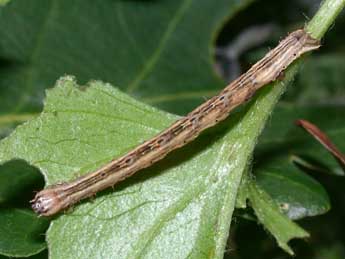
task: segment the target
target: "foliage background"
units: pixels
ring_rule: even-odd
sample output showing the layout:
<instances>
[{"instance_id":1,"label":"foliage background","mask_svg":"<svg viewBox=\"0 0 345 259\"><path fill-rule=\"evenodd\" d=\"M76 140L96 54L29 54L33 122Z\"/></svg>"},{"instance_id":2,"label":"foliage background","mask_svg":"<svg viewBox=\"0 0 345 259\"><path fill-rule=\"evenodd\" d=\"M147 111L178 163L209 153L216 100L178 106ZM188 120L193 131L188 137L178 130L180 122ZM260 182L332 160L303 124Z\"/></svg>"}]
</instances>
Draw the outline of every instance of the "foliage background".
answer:
<instances>
[{"instance_id":1,"label":"foliage background","mask_svg":"<svg viewBox=\"0 0 345 259\"><path fill-rule=\"evenodd\" d=\"M306 138L299 140L291 137L301 134L293 125L294 120L303 117L309 119L317 124L329 134L339 147L345 151L343 114L345 110L344 63L344 26L345 20L344 15L337 20L336 24L325 37L323 48L307 60L301 72L280 102L261 139L255 154L254 169L258 181L268 189L276 184L267 174L267 170L260 174L260 166L264 165L268 168L275 168L276 163L281 163L280 157L292 154L309 162L305 155L317 160L318 173L306 166L302 168L323 185L329 196L332 209L324 215L315 217L303 217L299 222L312 236L307 241L301 240L291 241L298 258L345 258L344 237L342 230L344 226L341 220L345 217L344 205L345 201L342 192L344 181L343 177L331 175L337 166L331 160L323 158L328 155ZM42 108L45 88L50 88L58 77L71 72L77 76L79 83L83 84L92 79L99 79L122 85L127 85L127 74L113 78L112 69L106 70L115 62L112 58L100 57L90 52L94 47L84 49L81 45L77 50L89 52L90 60L85 61L77 58L85 56L82 53L71 59L70 65L67 60L68 55L55 52L55 56L45 56L45 51L31 51L30 47L39 48L41 47L20 45L20 39L25 43L32 32L27 32L22 20L18 19L20 26L5 23L6 19L0 19L0 27L5 31L15 31L22 36L12 43L13 49L0 44L0 79L1 105L0 129L2 137L7 136L16 125L38 114ZM218 55L215 70L224 70L228 77L232 77L230 70L244 70L256 60L286 32L302 26L300 22L313 15L319 5L319 1L296 0L292 1L249 1L233 14L231 18L215 36L217 48L223 48L231 43L255 24L272 31L259 42L249 37L246 41L253 41L252 45L243 51L238 51L230 61L223 55ZM186 81L178 81L161 74L161 81L169 82L160 92L155 89L150 89L150 85L155 85L156 78L147 79L145 90L131 93L138 99L174 113L184 114L224 85L222 80L215 75L212 82L202 77L204 73L203 58L196 54L201 60L195 72L199 77L178 76ZM278 248L274 240L252 217L252 213L249 209L237 211L229 240L229 249L224 256L231 258L284 258L289 257ZM25 207L29 198L24 200L20 197L30 197L31 192L43 186L43 180L37 170L20 161L13 161L2 166L1 181L11 183L0 190L1 196L0 203L3 211ZM185 83L196 82L196 89L190 89L190 99L177 95ZM311 146L303 156L293 152L297 141L301 145ZM131 71L133 62L128 53L124 53L124 61L125 72ZM23 65L27 63L28 54L32 55L34 63L30 65L31 78L27 76ZM38 23L41 15L25 20L28 25ZM279 192L286 191L280 185L278 189L269 191L279 200ZM39 8L36 12L47 13L48 1ZM172 64L181 65L181 60L170 56ZM54 48L59 41L55 38L46 48ZM45 229L48 222L39 222L39 229ZM78 39L84 37L75 31L71 23L71 29ZM102 29L90 26L89 31L96 33ZM44 251L34 257L45 258L48 252ZM20 175L15 180L8 181L8 175ZM194 28L203 24L191 23L190 34ZM297 171L287 164L283 169ZM10 192L23 182L20 186L21 191ZM62 59L62 65L50 61ZM114 45L112 41L101 46ZM184 42L183 47L188 48L188 42ZM26 84L28 79L32 80L32 84ZM46 68L48 63L52 72ZM1 12L2 16L9 15Z\"/></svg>"}]
</instances>

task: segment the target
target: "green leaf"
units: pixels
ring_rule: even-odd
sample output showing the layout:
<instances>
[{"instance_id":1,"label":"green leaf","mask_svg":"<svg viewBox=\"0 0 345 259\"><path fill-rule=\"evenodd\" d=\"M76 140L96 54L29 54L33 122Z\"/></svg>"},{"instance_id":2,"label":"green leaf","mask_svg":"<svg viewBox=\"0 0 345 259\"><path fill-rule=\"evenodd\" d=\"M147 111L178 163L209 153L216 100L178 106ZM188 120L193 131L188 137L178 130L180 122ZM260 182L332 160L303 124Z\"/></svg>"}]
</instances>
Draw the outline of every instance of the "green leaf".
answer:
<instances>
[{"instance_id":1,"label":"green leaf","mask_svg":"<svg viewBox=\"0 0 345 259\"><path fill-rule=\"evenodd\" d=\"M134 256L161 256L165 254L174 254L178 258L191 254L197 257L206 254L220 257L223 253L240 178L255 141L247 136L258 132L255 128L246 128L245 124L250 122L237 123L239 118L234 117L215 132L210 133L151 168L117 186L115 192L104 192L92 202L85 202L75 207L74 212L59 216L53 223L48 233L48 240L51 258L56 258ZM45 175L48 183L74 178L78 172L83 173L96 168L113 158L119 155L168 126L176 117L159 111L137 102L108 85L96 82L84 90L77 89L75 83L69 78L63 78L56 88L48 92L44 112L37 119L18 127L14 133L0 144L0 160L4 161L15 157L24 159L41 170ZM248 120L252 123L255 116L255 120L262 121L259 117L248 113ZM82 248L78 249L85 243L94 245ZM224 133L233 127L231 132ZM173 243L174 247L166 245Z\"/></svg>"},{"instance_id":2,"label":"green leaf","mask_svg":"<svg viewBox=\"0 0 345 259\"><path fill-rule=\"evenodd\" d=\"M236 208L243 209L245 209L247 206L247 202L249 190L248 191L249 185L249 178L248 176L251 172L252 171L248 169L248 165L247 168L243 175L244 175L241 180L237 197L236 202Z\"/></svg>"},{"instance_id":3,"label":"green leaf","mask_svg":"<svg viewBox=\"0 0 345 259\"><path fill-rule=\"evenodd\" d=\"M30 256L20 257L18 258L25 259L23 258L28 259L47 259L48 257L48 255L47 250L43 250L43 251L37 254ZM14 257L9 257L0 255L0 259L11 259Z\"/></svg>"},{"instance_id":4,"label":"green leaf","mask_svg":"<svg viewBox=\"0 0 345 259\"><path fill-rule=\"evenodd\" d=\"M15 160L0 166L0 223L0 253L12 257L24 256L25 257L36 254L46 248L46 244L44 236L49 224L49 220L42 218L38 219L31 209L23 209L23 207L29 207L29 200L33 198L34 194L32 190L42 188L44 184L41 175L37 169L29 166L23 161Z\"/></svg>"},{"instance_id":5,"label":"green leaf","mask_svg":"<svg viewBox=\"0 0 345 259\"><path fill-rule=\"evenodd\" d=\"M29 166L26 162L18 160L14 160L0 166L0 183L0 206L5 206L3 205L14 207L12 206L19 207L28 206L28 201L33 198L34 194L33 194L32 190L42 188L44 185L43 180L41 176L39 171L35 168Z\"/></svg>"},{"instance_id":6,"label":"green leaf","mask_svg":"<svg viewBox=\"0 0 345 259\"><path fill-rule=\"evenodd\" d=\"M345 89L343 83L345 79L345 56L340 53L336 53L332 54L325 54L317 56L313 56L309 59L306 62L303 69L303 75L299 76L296 81L296 87L292 88L285 99L292 102L315 105L315 103L322 104L342 104L345 97Z\"/></svg>"},{"instance_id":7,"label":"green leaf","mask_svg":"<svg viewBox=\"0 0 345 259\"><path fill-rule=\"evenodd\" d=\"M256 182L271 198L285 215L294 220L303 218L309 216L315 216L328 212L331 206L329 198L327 193L324 189L321 184L309 176L305 174L289 163L283 167L284 162L280 160L281 164L280 166L271 167L265 166L258 169L254 166L254 173ZM249 183L247 179L249 177L243 177L241 183L239 193L236 202L236 208L247 208L247 201L249 198Z\"/></svg>"},{"instance_id":8,"label":"green leaf","mask_svg":"<svg viewBox=\"0 0 345 259\"><path fill-rule=\"evenodd\" d=\"M262 169L255 172L257 182L272 198L286 215L291 219L298 219L309 216L314 216L326 213L331 207L329 198L326 191L324 189L321 184L304 173L299 171L296 167L291 166L290 168L275 167Z\"/></svg>"},{"instance_id":9,"label":"green leaf","mask_svg":"<svg viewBox=\"0 0 345 259\"><path fill-rule=\"evenodd\" d=\"M283 90L283 85L280 81L275 87L265 87L254 100L224 123L193 143L156 166L118 186L118 192L106 192L92 203L86 201L76 208L74 212L60 217L53 222L47 235L51 258L70 258L89 255L110 257L115 254L130 257L175 254L179 257L189 254L198 257L206 254L217 258L222 257L227 238L236 196L242 173L246 167L259 134L270 111ZM37 119L18 127L14 133L0 143L0 162L15 158L20 158L39 168L45 174L48 184L73 178L79 173L85 173L124 153L169 125L177 117L156 110L137 102L108 85L97 82L92 83L90 87L78 89L71 78L63 78L53 91L48 91L44 112ZM86 243L91 244L95 239L94 233L100 233L95 244L88 249L74 249ZM291 68L287 73L285 82L291 79L296 69ZM165 244L175 243L173 247ZM110 241L112 246L107 245Z\"/></svg>"},{"instance_id":10,"label":"green leaf","mask_svg":"<svg viewBox=\"0 0 345 259\"><path fill-rule=\"evenodd\" d=\"M0 134L5 135L14 126L36 115L41 109L44 89L52 86L61 75L72 74L83 84L96 78L120 86L122 90L149 103L173 112L184 113L189 111L204 100L204 96L211 96L225 84L213 71L213 60L210 46L223 22L233 16L252 1L219 0L216 4L208 0L193 1L189 0L163 1L63 0L14 0L0 10L0 90L1 94L0 113Z\"/></svg>"},{"instance_id":11,"label":"green leaf","mask_svg":"<svg viewBox=\"0 0 345 259\"><path fill-rule=\"evenodd\" d=\"M323 125L323 129L332 140L341 150L345 150L345 125L343 117L345 110L345 106L314 106L310 107L284 104L278 106L268 126L263 133L256 150L255 156L254 169L257 181L264 190L269 193L276 202L281 205L287 215L294 219L326 213L330 208L330 202L327 194L323 187L310 176L309 176L302 171L317 174L321 173L338 174L342 173L342 169L334 159L331 154L310 136L293 123L298 119L305 119Z\"/></svg>"},{"instance_id":12,"label":"green leaf","mask_svg":"<svg viewBox=\"0 0 345 259\"><path fill-rule=\"evenodd\" d=\"M217 258L222 257L227 238L236 196L242 173L249 160L257 138L269 113L283 89L283 83L279 82L276 87L267 87L249 104L229 119L185 148L176 152L155 166L119 185L114 192L105 192L93 202L85 202L75 208L73 213L63 215L54 220L48 233L49 250L52 258L73 258L87 255L111 257L115 255L134 257L173 254L179 258L188 254L199 257L206 254ZM0 163L16 157L24 159L41 170L45 174L48 184L75 178L77 174L87 172L124 153L169 125L176 117L156 110L132 99L107 84L93 82L90 87L77 89L75 82L68 77L60 80L57 87L48 92L44 111L39 117L17 128L15 132L0 143ZM286 75L286 81L292 78L295 69L290 69ZM81 251L79 247L86 243L91 245ZM95 233L97 233L97 241L95 244ZM166 245L174 242L174 246Z\"/></svg>"},{"instance_id":13,"label":"green leaf","mask_svg":"<svg viewBox=\"0 0 345 259\"><path fill-rule=\"evenodd\" d=\"M46 245L44 232L49 224L49 221L45 219L40 219L31 211L24 209L7 209L1 208L0 211L0 254L12 257L25 257L36 254L45 249Z\"/></svg>"},{"instance_id":14,"label":"green leaf","mask_svg":"<svg viewBox=\"0 0 345 259\"><path fill-rule=\"evenodd\" d=\"M298 162L297 158L305 159L309 158L308 160L310 164L314 164L315 169L310 171L323 171L340 175L342 174L342 170L339 165L328 151L303 130L296 126L294 122L298 119L304 119L322 125L322 129L337 146L341 150L345 150L345 129L344 116L345 106L339 105L330 105L302 106L285 104L278 106L271 121L263 133L257 148L257 157L260 167L273 165L284 166L291 162Z\"/></svg>"},{"instance_id":15,"label":"green leaf","mask_svg":"<svg viewBox=\"0 0 345 259\"><path fill-rule=\"evenodd\" d=\"M309 234L297 225L291 221L288 217L281 213L280 209L277 205L266 192L259 187L252 179L249 183L249 198L256 215L261 223L271 232L277 241L279 246L287 252L292 255L294 254L290 247L288 246L288 242L293 238L297 237L301 238L305 238L309 236Z\"/></svg>"},{"instance_id":16,"label":"green leaf","mask_svg":"<svg viewBox=\"0 0 345 259\"><path fill-rule=\"evenodd\" d=\"M316 254L316 259L322 259L326 258L333 259L340 259L345 257L345 248L342 242L334 242L331 246L329 245L322 247L318 250L317 256Z\"/></svg>"}]
</instances>

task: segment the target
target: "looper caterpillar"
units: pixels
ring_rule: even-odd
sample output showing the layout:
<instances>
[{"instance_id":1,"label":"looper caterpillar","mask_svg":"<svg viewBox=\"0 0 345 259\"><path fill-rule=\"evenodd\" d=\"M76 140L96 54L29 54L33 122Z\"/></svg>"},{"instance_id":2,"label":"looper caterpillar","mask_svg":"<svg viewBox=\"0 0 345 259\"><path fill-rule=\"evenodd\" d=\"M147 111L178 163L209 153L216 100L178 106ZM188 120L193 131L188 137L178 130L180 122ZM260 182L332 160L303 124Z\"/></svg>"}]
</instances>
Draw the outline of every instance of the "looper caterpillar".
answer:
<instances>
[{"instance_id":1,"label":"looper caterpillar","mask_svg":"<svg viewBox=\"0 0 345 259\"><path fill-rule=\"evenodd\" d=\"M217 95L208 100L184 117L178 120L165 130L156 136L140 145L123 156L114 159L110 162L97 170L71 181L51 186L37 193L35 197L32 201L32 207L35 212L43 216L50 216L74 204L80 200L92 196L97 192L112 186L130 176L139 170L147 167L166 156L170 152L186 144L196 138L205 129L213 126L227 117L231 110L251 98L258 89L267 84L278 79L282 74L286 67L303 54L309 51L319 48L319 41L313 38L303 30L298 30L291 33L277 45L278 46L269 52L259 61L255 64L245 73L231 83L222 91Z\"/></svg>"}]
</instances>

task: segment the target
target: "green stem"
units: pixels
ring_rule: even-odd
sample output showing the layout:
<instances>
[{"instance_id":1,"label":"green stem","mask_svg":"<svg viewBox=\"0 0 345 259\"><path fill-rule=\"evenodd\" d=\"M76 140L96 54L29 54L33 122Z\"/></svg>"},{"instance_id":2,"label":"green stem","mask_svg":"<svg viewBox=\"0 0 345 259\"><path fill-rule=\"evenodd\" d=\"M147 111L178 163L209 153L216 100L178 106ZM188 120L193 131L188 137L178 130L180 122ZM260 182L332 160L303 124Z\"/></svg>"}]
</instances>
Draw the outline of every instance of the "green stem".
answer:
<instances>
[{"instance_id":1,"label":"green stem","mask_svg":"<svg viewBox=\"0 0 345 259\"><path fill-rule=\"evenodd\" d=\"M333 23L338 15L344 7L345 5L345 0L327 0L325 1L324 1L319 9L315 15L309 23L307 24L305 28L313 37L317 39L321 39Z\"/></svg>"}]
</instances>

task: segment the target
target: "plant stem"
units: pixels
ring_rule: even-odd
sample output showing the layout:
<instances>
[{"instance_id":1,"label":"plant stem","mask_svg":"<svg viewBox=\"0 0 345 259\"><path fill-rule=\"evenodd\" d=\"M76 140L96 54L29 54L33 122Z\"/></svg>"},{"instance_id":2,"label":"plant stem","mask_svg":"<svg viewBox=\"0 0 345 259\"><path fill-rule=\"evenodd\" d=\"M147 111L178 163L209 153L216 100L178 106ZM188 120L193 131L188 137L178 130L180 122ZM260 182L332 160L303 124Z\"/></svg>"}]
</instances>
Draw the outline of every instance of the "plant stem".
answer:
<instances>
[{"instance_id":1,"label":"plant stem","mask_svg":"<svg viewBox=\"0 0 345 259\"><path fill-rule=\"evenodd\" d=\"M345 0L325 0L321 5L321 6L310 22L305 26L306 31L310 33L313 37L317 39L321 39L334 22L336 18L343 8L344 8L345 4Z\"/></svg>"}]
</instances>

